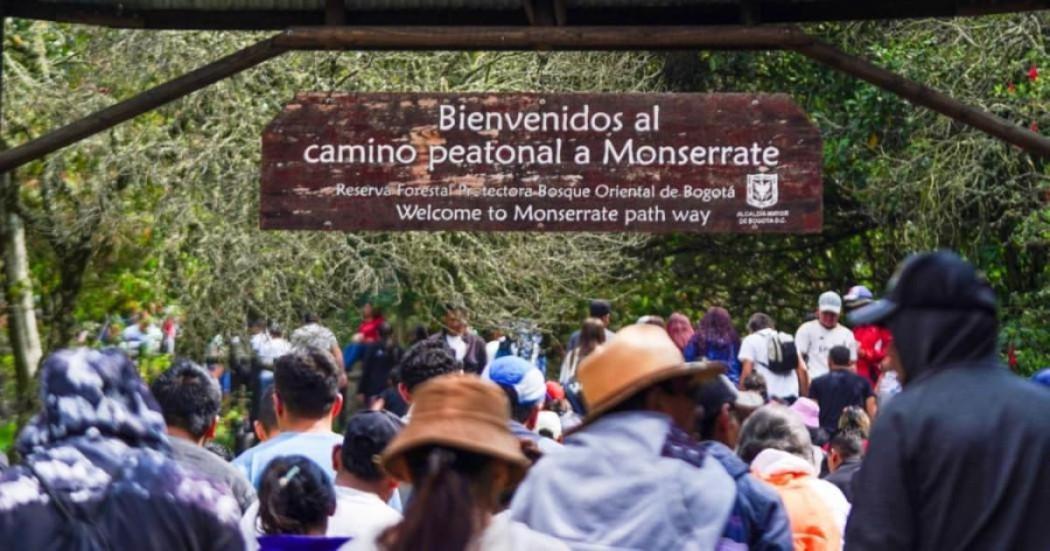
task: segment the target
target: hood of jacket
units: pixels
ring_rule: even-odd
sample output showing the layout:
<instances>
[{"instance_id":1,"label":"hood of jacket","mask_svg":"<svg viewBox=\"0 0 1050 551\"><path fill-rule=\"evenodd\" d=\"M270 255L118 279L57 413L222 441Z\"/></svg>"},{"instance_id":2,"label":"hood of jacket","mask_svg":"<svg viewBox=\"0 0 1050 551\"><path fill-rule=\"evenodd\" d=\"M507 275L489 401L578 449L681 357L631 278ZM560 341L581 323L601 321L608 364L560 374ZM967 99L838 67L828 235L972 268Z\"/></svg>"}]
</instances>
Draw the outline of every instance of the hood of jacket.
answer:
<instances>
[{"instance_id":1,"label":"hood of jacket","mask_svg":"<svg viewBox=\"0 0 1050 551\"><path fill-rule=\"evenodd\" d=\"M997 347L998 323L994 315L976 310L923 309L907 309L890 319L888 324L906 376L905 385L938 370L966 364L994 362Z\"/></svg>"}]
</instances>

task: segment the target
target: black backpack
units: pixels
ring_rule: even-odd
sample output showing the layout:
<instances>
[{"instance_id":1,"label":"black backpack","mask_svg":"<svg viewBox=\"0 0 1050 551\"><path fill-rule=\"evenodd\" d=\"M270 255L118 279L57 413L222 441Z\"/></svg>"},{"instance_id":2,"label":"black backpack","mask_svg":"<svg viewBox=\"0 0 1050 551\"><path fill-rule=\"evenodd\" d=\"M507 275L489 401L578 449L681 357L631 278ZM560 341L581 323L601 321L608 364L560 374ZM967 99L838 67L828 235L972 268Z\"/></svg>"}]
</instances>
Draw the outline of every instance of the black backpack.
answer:
<instances>
[{"instance_id":1,"label":"black backpack","mask_svg":"<svg viewBox=\"0 0 1050 551\"><path fill-rule=\"evenodd\" d=\"M773 335L767 338L768 355L768 362L766 366L769 370L775 374L782 375L790 373L796 369L798 365L798 358L796 344L792 341L787 341L781 340L779 332L774 332Z\"/></svg>"}]
</instances>

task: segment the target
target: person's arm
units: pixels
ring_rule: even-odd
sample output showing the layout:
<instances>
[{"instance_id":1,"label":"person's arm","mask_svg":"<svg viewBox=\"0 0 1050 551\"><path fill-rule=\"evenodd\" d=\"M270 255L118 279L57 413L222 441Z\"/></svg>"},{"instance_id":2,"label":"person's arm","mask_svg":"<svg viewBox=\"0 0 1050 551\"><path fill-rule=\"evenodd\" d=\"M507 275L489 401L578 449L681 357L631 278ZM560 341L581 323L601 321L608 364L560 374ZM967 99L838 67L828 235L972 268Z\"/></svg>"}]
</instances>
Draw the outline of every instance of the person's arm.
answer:
<instances>
[{"instance_id":1,"label":"person's arm","mask_svg":"<svg viewBox=\"0 0 1050 551\"><path fill-rule=\"evenodd\" d=\"M852 511L847 522L845 538L845 550L913 549L915 545L915 516L909 494L909 469L903 437L903 422L893 414L891 405L889 416L874 424L866 456L852 482L853 498Z\"/></svg>"},{"instance_id":2,"label":"person's arm","mask_svg":"<svg viewBox=\"0 0 1050 551\"><path fill-rule=\"evenodd\" d=\"M796 371L799 387L799 396L808 396L809 386L810 381L809 378L807 366L800 356L798 366Z\"/></svg>"},{"instance_id":3,"label":"person's arm","mask_svg":"<svg viewBox=\"0 0 1050 551\"><path fill-rule=\"evenodd\" d=\"M333 340L333 344L330 346L329 350L335 360L337 366L344 366L344 359L342 351L339 347L337 342Z\"/></svg>"},{"instance_id":4,"label":"person's arm","mask_svg":"<svg viewBox=\"0 0 1050 551\"><path fill-rule=\"evenodd\" d=\"M753 369L754 361L747 359L749 360L741 360L741 365L740 380L738 386L740 390L744 390L744 383L745 379L749 376Z\"/></svg>"},{"instance_id":5,"label":"person's arm","mask_svg":"<svg viewBox=\"0 0 1050 551\"><path fill-rule=\"evenodd\" d=\"M870 420L871 420L873 423L876 417L878 408L877 404L877 400L875 396L871 394L866 400L866 410Z\"/></svg>"}]
</instances>

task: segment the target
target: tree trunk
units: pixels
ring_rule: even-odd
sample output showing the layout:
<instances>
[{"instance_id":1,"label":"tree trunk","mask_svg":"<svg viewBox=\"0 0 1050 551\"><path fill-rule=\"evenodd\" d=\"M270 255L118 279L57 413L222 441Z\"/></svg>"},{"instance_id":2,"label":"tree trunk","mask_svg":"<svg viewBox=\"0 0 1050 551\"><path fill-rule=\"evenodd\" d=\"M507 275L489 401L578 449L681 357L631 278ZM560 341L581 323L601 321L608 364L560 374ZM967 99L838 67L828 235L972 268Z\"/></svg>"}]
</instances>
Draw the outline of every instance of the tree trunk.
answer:
<instances>
[{"instance_id":1,"label":"tree trunk","mask_svg":"<svg viewBox=\"0 0 1050 551\"><path fill-rule=\"evenodd\" d=\"M33 302L32 284L29 274L29 263L23 222L15 207L17 199L17 189L12 183L10 173L0 174L0 239L3 243L4 277L3 295L8 308L8 329L14 356L20 414L24 415L32 404L34 395L32 384L42 353Z\"/></svg>"}]
</instances>

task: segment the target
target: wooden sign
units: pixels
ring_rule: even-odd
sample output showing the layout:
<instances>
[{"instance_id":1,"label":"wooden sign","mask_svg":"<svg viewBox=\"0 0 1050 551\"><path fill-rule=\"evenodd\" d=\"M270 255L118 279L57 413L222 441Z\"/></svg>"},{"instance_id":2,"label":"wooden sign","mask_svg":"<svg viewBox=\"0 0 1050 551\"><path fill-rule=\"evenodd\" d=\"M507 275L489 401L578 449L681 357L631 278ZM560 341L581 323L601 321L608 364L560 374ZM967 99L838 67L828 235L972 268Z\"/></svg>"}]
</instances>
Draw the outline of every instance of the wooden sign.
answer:
<instances>
[{"instance_id":1,"label":"wooden sign","mask_svg":"<svg viewBox=\"0 0 1050 551\"><path fill-rule=\"evenodd\" d=\"M606 231L671 232L819 232L822 225L822 148L819 131L787 95L701 94L343 94L308 93L299 95L268 125L263 136L260 224L263 229L368 230Z\"/></svg>"}]
</instances>

